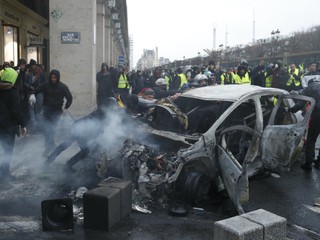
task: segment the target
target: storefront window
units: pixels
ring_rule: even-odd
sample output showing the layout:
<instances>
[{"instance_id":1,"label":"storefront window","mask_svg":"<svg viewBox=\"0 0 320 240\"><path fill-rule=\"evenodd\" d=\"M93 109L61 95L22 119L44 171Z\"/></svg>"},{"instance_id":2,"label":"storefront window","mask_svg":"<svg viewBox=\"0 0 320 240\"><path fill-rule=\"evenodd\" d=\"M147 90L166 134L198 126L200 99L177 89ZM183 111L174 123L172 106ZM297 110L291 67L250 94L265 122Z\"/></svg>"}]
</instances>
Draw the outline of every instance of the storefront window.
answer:
<instances>
[{"instance_id":1,"label":"storefront window","mask_svg":"<svg viewBox=\"0 0 320 240\"><path fill-rule=\"evenodd\" d=\"M18 28L13 26L4 26L4 57L5 61L14 61L14 65L17 65L18 61Z\"/></svg>"},{"instance_id":2,"label":"storefront window","mask_svg":"<svg viewBox=\"0 0 320 240\"><path fill-rule=\"evenodd\" d=\"M33 47L29 46L30 44L30 38L35 37L36 37L36 35L29 33L27 35L27 45L30 47L27 47L27 62L29 63L31 59L35 60L38 64L38 49L37 47Z\"/></svg>"}]
</instances>

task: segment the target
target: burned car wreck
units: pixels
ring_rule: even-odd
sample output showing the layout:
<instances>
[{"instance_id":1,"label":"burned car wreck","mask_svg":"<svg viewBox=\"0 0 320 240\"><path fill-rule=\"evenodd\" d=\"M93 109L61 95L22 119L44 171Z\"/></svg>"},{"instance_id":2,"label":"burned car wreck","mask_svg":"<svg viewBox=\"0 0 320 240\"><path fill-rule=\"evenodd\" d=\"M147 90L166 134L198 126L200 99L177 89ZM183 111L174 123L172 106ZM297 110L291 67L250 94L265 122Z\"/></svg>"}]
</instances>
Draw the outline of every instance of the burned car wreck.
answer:
<instances>
[{"instance_id":1,"label":"burned car wreck","mask_svg":"<svg viewBox=\"0 0 320 240\"><path fill-rule=\"evenodd\" d=\"M187 91L174 100L168 98L160 100L141 121L140 127L150 134L160 145L157 153L143 144L128 143L120 152L121 161L121 177L140 183L153 182L154 188L165 182L167 192L174 189L183 200L193 203L206 196L209 191L225 189L239 214L243 214L242 204L249 200L249 178L259 173L267 171L278 173L289 170L301 152L308 129L308 121L314 105L314 100L308 97L290 94L284 90L272 88L264 88L256 86L226 85L197 88ZM286 110L294 105L295 101L302 101L309 106L308 111L300 112L294 114ZM140 191L143 185L138 185ZM153 169L152 173L147 169Z\"/></svg>"}]
</instances>

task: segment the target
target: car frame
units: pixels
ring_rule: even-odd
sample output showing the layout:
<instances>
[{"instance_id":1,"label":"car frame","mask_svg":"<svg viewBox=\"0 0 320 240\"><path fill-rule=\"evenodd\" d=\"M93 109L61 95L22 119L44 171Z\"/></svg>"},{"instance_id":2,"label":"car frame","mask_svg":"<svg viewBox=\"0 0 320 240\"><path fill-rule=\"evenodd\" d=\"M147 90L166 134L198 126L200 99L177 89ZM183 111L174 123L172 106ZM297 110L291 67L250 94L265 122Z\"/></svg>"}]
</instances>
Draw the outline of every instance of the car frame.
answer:
<instances>
[{"instance_id":1,"label":"car frame","mask_svg":"<svg viewBox=\"0 0 320 240\"><path fill-rule=\"evenodd\" d=\"M301 152L307 135L308 123L315 102L313 98L289 93L285 90L274 88L266 88L250 85L220 85L203 87L190 90L184 93L170 104L161 103L152 109L145 119L147 123L146 130L153 135L170 142L169 147L176 145L177 157L177 169L168 179L169 183L177 184L182 196L189 201L195 201L204 197L210 189L225 189L239 214L244 213L242 204L249 200L249 178L263 171L279 172L288 171ZM184 115L188 118L194 112L194 119L199 119L201 114L207 115L209 120L204 123L212 124L204 128L201 133L192 131L180 117ZM297 101L302 101L308 106L308 110L294 114L287 110ZM199 113L202 105L206 105L205 110ZM184 106L183 102L187 103L192 109ZM195 100L198 104L191 105ZM210 111L210 102L213 106ZM216 116L210 119L212 115Z\"/></svg>"}]
</instances>

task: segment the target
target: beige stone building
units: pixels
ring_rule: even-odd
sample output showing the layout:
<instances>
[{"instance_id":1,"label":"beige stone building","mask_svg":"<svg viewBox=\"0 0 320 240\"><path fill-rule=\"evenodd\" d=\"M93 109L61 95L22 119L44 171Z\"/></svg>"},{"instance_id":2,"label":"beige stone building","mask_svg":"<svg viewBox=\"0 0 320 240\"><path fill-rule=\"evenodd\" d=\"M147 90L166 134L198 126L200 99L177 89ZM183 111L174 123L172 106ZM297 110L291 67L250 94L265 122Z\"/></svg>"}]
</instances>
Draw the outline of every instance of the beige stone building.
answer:
<instances>
[{"instance_id":1,"label":"beige stone building","mask_svg":"<svg viewBox=\"0 0 320 240\"><path fill-rule=\"evenodd\" d=\"M57 69L61 72L61 81L68 85L74 97L74 102L70 110L73 114L82 115L94 109L96 105L96 74L100 69L101 63L105 62L109 65L117 66L121 64L128 65L130 51L129 46L127 10L126 0L50 0L45 1L37 0L0 0L0 18L1 22L0 35L0 63L13 60L16 66L18 59L23 58L28 62L32 59L44 64L48 70Z\"/></svg>"}]
</instances>

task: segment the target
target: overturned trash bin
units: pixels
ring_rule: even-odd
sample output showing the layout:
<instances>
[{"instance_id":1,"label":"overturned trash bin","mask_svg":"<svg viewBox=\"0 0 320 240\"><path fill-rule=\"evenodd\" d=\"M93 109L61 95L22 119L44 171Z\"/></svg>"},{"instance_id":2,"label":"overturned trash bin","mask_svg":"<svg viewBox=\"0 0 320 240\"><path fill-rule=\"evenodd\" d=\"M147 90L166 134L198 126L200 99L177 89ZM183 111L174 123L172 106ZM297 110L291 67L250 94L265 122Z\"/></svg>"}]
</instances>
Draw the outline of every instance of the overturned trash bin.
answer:
<instances>
[{"instance_id":1,"label":"overturned trash bin","mask_svg":"<svg viewBox=\"0 0 320 240\"><path fill-rule=\"evenodd\" d=\"M69 198L64 198L62 199L57 199L45 200L41 202L42 218L42 226L44 231L53 231L66 230L73 229L73 207L72 200Z\"/></svg>"}]
</instances>

